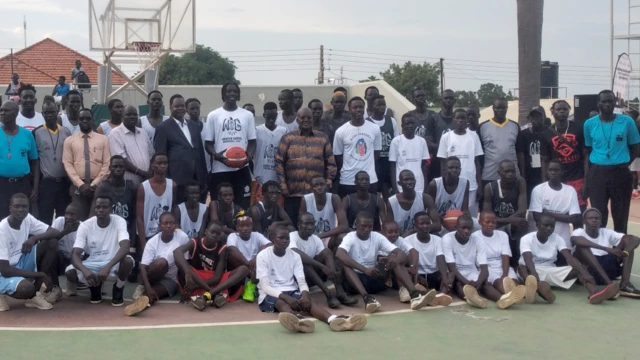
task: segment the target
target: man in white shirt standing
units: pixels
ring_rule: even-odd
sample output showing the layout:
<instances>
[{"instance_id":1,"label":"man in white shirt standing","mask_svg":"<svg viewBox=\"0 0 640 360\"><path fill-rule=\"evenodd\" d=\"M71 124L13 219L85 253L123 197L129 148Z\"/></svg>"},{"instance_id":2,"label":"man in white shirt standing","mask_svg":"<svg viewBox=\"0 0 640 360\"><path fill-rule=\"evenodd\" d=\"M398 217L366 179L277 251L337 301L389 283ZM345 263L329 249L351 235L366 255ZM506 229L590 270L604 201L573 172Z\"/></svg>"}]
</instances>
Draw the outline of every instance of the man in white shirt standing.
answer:
<instances>
[{"instance_id":1,"label":"man in white shirt standing","mask_svg":"<svg viewBox=\"0 0 640 360\"><path fill-rule=\"evenodd\" d=\"M537 220L537 232L530 233L522 237L520 244L521 256L519 262L518 272L521 278L527 278L530 274L536 278L538 286L537 292L547 303L552 304L556 298L551 290L551 286L569 289L578 278L589 293L589 304L599 304L616 296L619 290L618 284L614 283L602 288L596 288L595 280L571 253L565 241L554 232L556 220L551 214L542 213ZM556 266L558 251L566 258L567 266ZM534 301L527 299L528 304Z\"/></svg>"},{"instance_id":2,"label":"man in white shirt standing","mask_svg":"<svg viewBox=\"0 0 640 360\"><path fill-rule=\"evenodd\" d=\"M53 277L57 278L57 242L55 238L60 237L60 232L39 221L29 213L29 200L26 195L19 193L12 196L10 200L10 215L0 222L0 312L10 310L7 297L18 299L26 299L25 307L46 310L53 309L52 304L47 300L48 296L40 290L43 285L47 289L53 289Z\"/></svg>"},{"instance_id":3,"label":"man in white shirt standing","mask_svg":"<svg viewBox=\"0 0 640 360\"><path fill-rule=\"evenodd\" d=\"M289 230L283 227L278 227L270 234L273 245L260 252L257 257L257 277L259 281L259 307L262 312L279 312L278 319L282 326L293 332L311 333L315 330L315 323L304 318L302 314L307 314L319 320L328 324L333 331L355 331L363 329L367 322L367 317L361 314L349 316L337 315L332 315L319 305L311 301L300 256L290 248Z\"/></svg>"},{"instance_id":4,"label":"man in white shirt standing","mask_svg":"<svg viewBox=\"0 0 640 360\"><path fill-rule=\"evenodd\" d=\"M427 160L431 157L425 139L415 135L416 120L412 115L406 114L402 118L402 128L403 134L396 137L392 140L389 150L389 154L391 183L395 194L398 194L398 186L399 174L404 170L410 170L415 176L416 181L415 192L424 192L425 184L428 180Z\"/></svg>"},{"instance_id":5,"label":"man in white shirt standing","mask_svg":"<svg viewBox=\"0 0 640 360\"><path fill-rule=\"evenodd\" d=\"M224 181L233 184L235 202L244 209L248 209L250 205L251 185L252 178L248 164L253 160L256 147L256 134L255 119L252 113L244 109L238 107L237 102L240 98L240 87L235 83L226 83L222 88L222 94L223 106L209 113L205 126L204 136L206 151L213 157L212 174L209 180L209 191L212 200L217 200L216 186ZM225 151L232 146L241 146L246 152L247 156L244 167L239 168L231 168L226 165Z\"/></svg>"},{"instance_id":6,"label":"man in white shirt standing","mask_svg":"<svg viewBox=\"0 0 640 360\"><path fill-rule=\"evenodd\" d=\"M342 262L348 289L348 292L360 294L363 298L366 312L373 313L381 307L380 303L371 295L386 290L385 276L387 272L393 272L400 286L404 286L410 293L411 310L418 310L428 305L435 297L435 291L428 292L417 290L404 264L406 257L404 253L381 234L373 231L373 219L370 213L362 211L356 216L356 230L346 235L336 252L336 258ZM378 255L381 251L389 254L384 261L378 261Z\"/></svg>"},{"instance_id":7,"label":"man in white shirt standing","mask_svg":"<svg viewBox=\"0 0 640 360\"><path fill-rule=\"evenodd\" d=\"M531 201L529 211L533 213L533 217L537 223L542 213L547 213L555 219L556 223L554 232L564 240L567 247L571 247L571 240L570 242L571 233L570 224L580 224L580 209L577 194L574 187L562 184L562 164L557 160L552 160L548 162L547 171L548 181L537 186L532 190Z\"/></svg>"},{"instance_id":8,"label":"man in white shirt standing","mask_svg":"<svg viewBox=\"0 0 640 360\"><path fill-rule=\"evenodd\" d=\"M95 216L85 221L79 225L71 257L71 264L65 269L67 281L73 284L66 287L74 292L78 284L88 285L91 292L90 303L95 304L102 302L102 283L112 276L118 276L112 290L112 306L118 307L124 305L123 294L125 283L134 266L134 259L129 255L130 241L126 222L122 217L112 214L112 199L106 195L98 195L94 202ZM90 256L83 260L85 252Z\"/></svg>"},{"instance_id":9,"label":"man in white shirt standing","mask_svg":"<svg viewBox=\"0 0 640 360\"><path fill-rule=\"evenodd\" d=\"M352 118L349 122L344 124L336 131L333 146L333 150L337 165L340 169L340 182L338 191L338 195L342 198L352 193L356 193L355 180L355 175L360 171L365 171L371 175L370 192L377 193L378 187L378 179L375 170L375 165L379 159L382 146L380 127L374 123L364 120L364 100L359 97L355 97L350 100L348 105Z\"/></svg>"},{"instance_id":10,"label":"man in white shirt standing","mask_svg":"<svg viewBox=\"0 0 640 360\"><path fill-rule=\"evenodd\" d=\"M595 208L590 208L585 211L583 215L584 228L579 228L573 231L571 238L571 243L576 246L575 255L587 268L596 281L597 285L609 285L614 280L620 277L620 295L633 298L640 298L640 293L630 281L631 272L633 264L634 252L640 243L640 239L633 235L627 235L605 228L601 228L601 212Z\"/></svg>"},{"instance_id":11,"label":"man in white shirt standing","mask_svg":"<svg viewBox=\"0 0 640 360\"><path fill-rule=\"evenodd\" d=\"M35 106L37 102L36 94L36 90L34 86L30 84L25 84L21 86L19 92L21 109L16 119L16 124L30 131L30 132L37 128L37 127L45 124L45 120L42 114L35 111Z\"/></svg>"},{"instance_id":12,"label":"man in white shirt standing","mask_svg":"<svg viewBox=\"0 0 640 360\"><path fill-rule=\"evenodd\" d=\"M254 201L259 201L263 200L262 187L267 181L277 181L275 157L282 136L288 132L286 127L276 125L276 119L278 115L277 106L274 102L267 102L264 106L264 111L263 116L265 120L264 124L256 127L256 146L255 155L253 163L253 173L256 179L252 184L252 200L251 204L253 205Z\"/></svg>"},{"instance_id":13,"label":"man in white shirt standing","mask_svg":"<svg viewBox=\"0 0 640 360\"><path fill-rule=\"evenodd\" d=\"M454 156L460 160L461 168L461 177L469 180L469 211L472 217L477 217L478 211L478 201L482 192L477 192L478 184L482 184L482 167L480 163L480 159L484 154L479 138L475 132L467 129L467 112L463 109L457 109L454 111L453 130L443 134L440 140L437 156L439 158L444 159ZM444 177L446 161L441 160L442 167L441 172Z\"/></svg>"}]
</instances>

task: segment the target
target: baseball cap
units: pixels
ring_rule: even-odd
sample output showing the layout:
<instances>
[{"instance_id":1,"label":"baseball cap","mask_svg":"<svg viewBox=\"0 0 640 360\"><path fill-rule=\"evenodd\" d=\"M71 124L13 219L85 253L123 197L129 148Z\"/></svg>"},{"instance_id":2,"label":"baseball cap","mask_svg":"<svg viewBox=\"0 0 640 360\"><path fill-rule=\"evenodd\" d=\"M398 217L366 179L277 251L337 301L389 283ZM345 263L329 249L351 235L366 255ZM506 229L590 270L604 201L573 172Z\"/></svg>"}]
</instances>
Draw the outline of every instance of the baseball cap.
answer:
<instances>
[{"instance_id":1,"label":"baseball cap","mask_svg":"<svg viewBox=\"0 0 640 360\"><path fill-rule=\"evenodd\" d=\"M528 114L531 115L535 112L540 114L546 117L546 113L543 107L541 106L533 106Z\"/></svg>"}]
</instances>

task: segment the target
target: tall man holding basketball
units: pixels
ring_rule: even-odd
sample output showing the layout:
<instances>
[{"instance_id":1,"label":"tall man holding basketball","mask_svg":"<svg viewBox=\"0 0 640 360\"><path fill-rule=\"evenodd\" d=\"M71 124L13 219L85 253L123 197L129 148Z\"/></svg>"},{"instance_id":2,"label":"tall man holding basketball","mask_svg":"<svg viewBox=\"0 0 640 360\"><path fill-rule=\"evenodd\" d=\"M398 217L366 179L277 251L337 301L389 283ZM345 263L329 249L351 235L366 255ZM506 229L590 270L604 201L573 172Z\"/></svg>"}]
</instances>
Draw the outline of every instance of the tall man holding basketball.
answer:
<instances>
[{"instance_id":1,"label":"tall man holding basketball","mask_svg":"<svg viewBox=\"0 0 640 360\"><path fill-rule=\"evenodd\" d=\"M209 189L212 200L217 200L216 184L227 182L233 184L235 202L246 210L250 205L251 174L248 165L252 159L256 148L256 136L255 119L252 113L244 109L238 107L237 102L240 98L240 90L238 85L234 83L226 83L222 88L222 94L223 106L213 111L208 115L204 131L204 136L206 150L212 157L213 162L212 169L212 175L209 180ZM246 151L246 158L240 167L229 167L226 151L231 147L240 147Z\"/></svg>"}]
</instances>

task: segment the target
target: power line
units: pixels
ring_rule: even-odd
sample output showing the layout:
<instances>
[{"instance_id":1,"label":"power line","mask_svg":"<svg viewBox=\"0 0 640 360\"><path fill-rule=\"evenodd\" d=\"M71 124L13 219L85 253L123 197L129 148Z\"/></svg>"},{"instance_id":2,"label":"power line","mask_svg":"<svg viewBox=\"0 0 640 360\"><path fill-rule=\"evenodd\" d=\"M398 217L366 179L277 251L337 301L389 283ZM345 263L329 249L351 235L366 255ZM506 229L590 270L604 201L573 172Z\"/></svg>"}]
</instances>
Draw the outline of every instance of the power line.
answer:
<instances>
[{"instance_id":1,"label":"power line","mask_svg":"<svg viewBox=\"0 0 640 360\"><path fill-rule=\"evenodd\" d=\"M238 69L235 71L240 72L263 72L284 71L314 71L318 69L313 68L304 68L302 69L298 68L296 69L290 68L288 69Z\"/></svg>"},{"instance_id":2,"label":"power line","mask_svg":"<svg viewBox=\"0 0 640 360\"><path fill-rule=\"evenodd\" d=\"M259 50L241 50L223 51L217 50L217 52L222 53L248 53L269 52L290 52L311 51L316 51L319 49L315 48L308 48L306 49L281 49Z\"/></svg>"},{"instance_id":3,"label":"power line","mask_svg":"<svg viewBox=\"0 0 640 360\"><path fill-rule=\"evenodd\" d=\"M247 63L266 62L283 62L304 61L308 61L317 62L317 58L301 59L303 58L299 59L276 59L256 60L246 60L234 61L234 63Z\"/></svg>"}]
</instances>

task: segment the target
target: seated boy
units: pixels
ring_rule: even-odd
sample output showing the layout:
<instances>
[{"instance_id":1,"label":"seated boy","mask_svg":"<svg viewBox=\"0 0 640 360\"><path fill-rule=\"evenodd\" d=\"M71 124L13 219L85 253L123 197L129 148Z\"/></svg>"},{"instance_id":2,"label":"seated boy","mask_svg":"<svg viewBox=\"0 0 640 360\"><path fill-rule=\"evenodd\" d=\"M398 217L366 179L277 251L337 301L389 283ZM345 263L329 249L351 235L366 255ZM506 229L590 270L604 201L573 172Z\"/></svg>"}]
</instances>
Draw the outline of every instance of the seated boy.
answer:
<instances>
[{"instance_id":1,"label":"seated boy","mask_svg":"<svg viewBox=\"0 0 640 360\"><path fill-rule=\"evenodd\" d=\"M521 257L519 261L520 265L518 269L519 275L523 278L527 278L530 274L536 278L538 285L538 294L546 301L551 304L555 301L555 296L551 290L551 286L569 289L578 279L583 283L589 294L588 300L592 304L598 304L617 295L619 288L617 283L610 284L600 290L595 287L595 280L571 253L562 237L554 233L555 225L555 217L542 212L537 220L537 232L530 233L522 237L520 244ZM555 266L558 251L564 256L567 266Z\"/></svg>"},{"instance_id":2,"label":"seated boy","mask_svg":"<svg viewBox=\"0 0 640 360\"><path fill-rule=\"evenodd\" d=\"M627 235L605 228L601 228L601 212L593 207L585 211L583 217L584 228L574 229L571 239L572 244L576 246L575 255L588 269L591 275L595 278L598 285L608 285L621 276L619 292L621 296L640 298L640 293L630 281L634 252L640 243L640 239L633 235Z\"/></svg>"},{"instance_id":3,"label":"seated boy","mask_svg":"<svg viewBox=\"0 0 640 360\"><path fill-rule=\"evenodd\" d=\"M53 220L51 227L61 232L58 241L58 263L59 275L63 275L65 273L65 269L71 264L71 258L78 228L80 224L77 206L75 203L71 203L66 207L64 216L60 216ZM67 280L66 291L66 296L73 296L77 295L77 285ZM59 291L60 294L58 300L62 297L62 292ZM86 253L84 256L88 256Z\"/></svg>"},{"instance_id":4,"label":"seated boy","mask_svg":"<svg viewBox=\"0 0 640 360\"><path fill-rule=\"evenodd\" d=\"M453 301L450 295L455 278L454 273L448 272L446 266L442 245L442 239L438 236L429 233L431 222L431 218L427 212L421 211L414 216L414 226L417 232L403 239L409 245L413 247L417 253L417 262L414 266L415 272L415 282L426 289L436 289L440 292L429 305L434 306L448 306Z\"/></svg>"},{"instance_id":5,"label":"seated boy","mask_svg":"<svg viewBox=\"0 0 640 360\"><path fill-rule=\"evenodd\" d=\"M400 285L406 287L410 294L412 310L418 310L425 306L435 298L435 292L428 293L416 289L412 280L404 265L405 257L404 253L394 245L381 234L376 232L372 232L373 224L373 217L367 212L360 212L356 218L356 230L346 235L336 252L336 258L342 262L346 280L350 292L359 294L363 297L366 313L373 313L381 307L380 303L371 295L388 289L383 275L388 271L392 271ZM378 262L377 257L381 251L389 253L385 261Z\"/></svg>"},{"instance_id":6,"label":"seated boy","mask_svg":"<svg viewBox=\"0 0 640 360\"><path fill-rule=\"evenodd\" d=\"M201 239L194 239L174 250L174 257L178 270L178 279L183 295L183 301L191 298L192 305L202 312L207 304L220 308L227 302L234 302L242 293L242 285L249 273L248 267L240 266L230 272L226 272L228 249L222 240L223 236L222 224L218 221L213 221L205 231L205 237Z\"/></svg>"},{"instance_id":7,"label":"seated boy","mask_svg":"<svg viewBox=\"0 0 640 360\"><path fill-rule=\"evenodd\" d=\"M314 234L321 238L325 246L334 249L338 246L341 240L349 230L349 226L347 222L347 216L340 198L338 195L327 192L326 180L321 176L315 176L310 182L312 192L303 196L300 205L300 213L308 212L313 215L316 222Z\"/></svg>"},{"instance_id":8,"label":"seated boy","mask_svg":"<svg viewBox=\"0 0 640 360\"><path fill-rule=\"evenodd\" d=\"M142 284L137 287L132 296L135 302L125 308L125 315L130 316L134 315L144 310L150 305L163 298L169 298L174 296L178 290L178 284L177 279L178 269L174 259L174 251L181 246L190 241L185 232L177 229L176 219L174 214L170 212L164 212L159 218L159 222L160 232L147 241L140 264L140 275Z\"/></svg>"},{"instance_id":9,"label":"seated boy","mask_svg":"<svg viewBox=\"0 0 640 360\"><path fill-rule=\"evenodd\" d=\"M329 249L324 247L321 239L313 233L315 229L315 219L309 212L303 212L298 217L298 231L290 232L290 247L302 257L305 276L310 286L317 285L327 297L327 303L330 308L337 308L340 304L349 305L354 305L358 303L357 299L347 295L342 285L344 280L343 275L336 265L333 252ZM323 282L327 279L331 279L335 288L335 296Z\"/></svg>"},{"instance_id":10,"label":"seated boy","mask_svg":"<svg viewBox=\"0 0 640 360\"><path fill-rule=\"evenodd\" d=\"M283 227L276 227L271 233L272 246L265 249L257 255L256 273L259 280L259 309L264 312L279 312L278 319L282 326L293 332L311 333L315 328L314 322L304 318L301 314L307 314L319 320L328 324L332 331L355 331L363 329L367 322L367 317L361 314L349 316L339 315L332 315L319 305L311 301L304 274L303 266L300 256L290 248L289 230Z\"/></svg>"},{"instance_id":11,"label":"seated boy","mask_svg":"<svg viewBox=\"0 0 640 360\"><path fill-rule=\"evenodd\" d=\"M471 238L473 227L473 220L467 213L457 218L456 231L446 234L443 238L443 251L449 271L455 274L454 288L458 296L466 300L469 305L483 309L487 307L487 300L480 295L480 293L497 303L498 309L505 309L515 304L524 298L525 292L523 287L503 295L487 280L489 275L486 254L484 244L476 239Z\"/></svg>"},{"instance_id":12,"label":"seated boy","mask_svg":"<svg viewBox=\"0 0 640 360\"><path fill-rule=\"evenodd\" d=\"M392 221L387 221L382 224L382 230L381 234L386 237L389 241L401 250L404 254L406 258L403 264L406 268L414 284L417 284L416 277L417 273L416 271L418 259L418 254L416 250L403 239L399 234L399 227L395 221L391 220ZM409 303L410 299L409 292L404 286L399 286L399 298L402 303ZM383 250L378 253L378 261L383 260L390 255L389 253Z\"/></svg>"},{"instance_id":13,"label":"seated boy","mask_svg":"<svg viewBox=\"0 0 640 360\"><path fill-rule=\"evenodd\" d=\"M216 220L222 222L225 236L234 233L236 229L235 226L235 220L239 212L243 210L240 206L234 203L234 198L233 185L226 182L218 184L217 195L217 200L211 200L208 210L209 218L210 222Z\"/></svg>"},{"instance_id":14,"label":"seated boy","mask_svg":"<svg viewBox=\"0 0 640 360\"><path fill-rule=\"evenodd\" d=\"M277 182L269 180L261 186L263 199L255 203L248 211L253 221L253 230L269 237L269 233L270 229L279 226L286 226L290 231L294 231L295 229L292 225L292 221L282 206L278 202L281 192L280 188Z\"/></svg>"}]
</instances>

